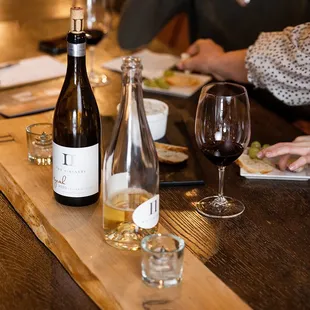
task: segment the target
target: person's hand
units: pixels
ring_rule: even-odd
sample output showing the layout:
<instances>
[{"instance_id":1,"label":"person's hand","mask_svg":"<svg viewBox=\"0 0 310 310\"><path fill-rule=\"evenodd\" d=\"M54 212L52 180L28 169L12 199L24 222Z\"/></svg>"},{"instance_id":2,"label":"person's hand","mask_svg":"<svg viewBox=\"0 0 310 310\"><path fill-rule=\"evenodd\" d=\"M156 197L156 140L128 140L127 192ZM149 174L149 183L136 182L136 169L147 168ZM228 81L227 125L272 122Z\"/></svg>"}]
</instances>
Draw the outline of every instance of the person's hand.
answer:
<instances>
[{"instance_id":1,"label":"person's hand","mask_svg":"<svg viewBox=\"0 0 310 310\"><path fill-rule=\"evenodd\" d=\"M201 72L201 73L213 75L218 81L228 80L232 80L243 83L247 83L247 71L245 65L246 49L229 52L225 52L223 48L210 39L200 39L190 46L186 52L190 57L182 61L177 65L180 70L185 70Z\"/></svg>"},{"instance_id":2,"label":"person's hand","mask_svg":"<svg viewBox=\"0 0 310 310\"><path fill-rule=\"evenodd\" d=\"M302 136L298 137L292 142L277 143L277 144L271 146L264 149L257 154L258 157L261 158L265 157L270 158L274 157L281 156L280 161L279 159L278 165L281 170L285 170L287 168L292 171L295 171L301 167L305 166L305 165L310 163L310 135L306 136ZM299 158L290 164L288 164L291 155L296 155L300 156Z\"/></svg>"},{"instance_id":3,"label":"person's hand","mask_svg":"<svg viewBox=\"0 0 310 310\"><path fill-rule=\"evenodd\" d=\"M179 70L185 70L196 71L207 74L212 74L216 79L221 80L225 80L222 76L217 73L217 69L219 58L225 54L225 53L223 48L210 39L200 39L191 45L186 52L190 56L188 59L181 61L178 65Z\"/></svg>"}]
</instances>

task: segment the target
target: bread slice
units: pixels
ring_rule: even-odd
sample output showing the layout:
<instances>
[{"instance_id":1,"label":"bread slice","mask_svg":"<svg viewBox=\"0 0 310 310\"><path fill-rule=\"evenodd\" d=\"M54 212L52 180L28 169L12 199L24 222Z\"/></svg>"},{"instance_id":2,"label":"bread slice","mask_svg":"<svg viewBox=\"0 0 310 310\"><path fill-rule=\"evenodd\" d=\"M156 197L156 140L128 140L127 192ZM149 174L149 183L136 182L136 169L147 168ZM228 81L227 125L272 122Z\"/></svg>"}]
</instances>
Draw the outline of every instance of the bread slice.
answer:
<instances>
[{"instance_id":1,"label":"bread slice","mask_svg":"<svg viewBox=\"0 0 310 310\"><path fill-rule=\"evenodd\" d=\"M155 141L155 145L159 161L163 163L173 164L177 164L185 161L189 158L188 153L188 148L186 147L178 146L167 144L156 142Z\"/></svg>"},{"instance_id":2,"label":"bread slice","mask_svg":"<svg viewBox=\"0 0 310 310\"><path fill-rule=\"evenodd\" d=\"M270 172L274 170L274 165L269 161L267 161L259 159L251 159L247 154L243 154L235 161L238 165L249 173L258 173L265 174Z\"/></svg>"},{"instance_id":3,"label":"bread slice","mask_svg":"<svg viewBox=\"0 0 310 310\"><path fill-rule=\"evenodd\" d=\"M174 75L166 77L165 78L166 82L170 85L180 87L190 87L195 86L199 84L199 80L195 77L187 75L174 74Z\"/></svg>"}]
</instances>

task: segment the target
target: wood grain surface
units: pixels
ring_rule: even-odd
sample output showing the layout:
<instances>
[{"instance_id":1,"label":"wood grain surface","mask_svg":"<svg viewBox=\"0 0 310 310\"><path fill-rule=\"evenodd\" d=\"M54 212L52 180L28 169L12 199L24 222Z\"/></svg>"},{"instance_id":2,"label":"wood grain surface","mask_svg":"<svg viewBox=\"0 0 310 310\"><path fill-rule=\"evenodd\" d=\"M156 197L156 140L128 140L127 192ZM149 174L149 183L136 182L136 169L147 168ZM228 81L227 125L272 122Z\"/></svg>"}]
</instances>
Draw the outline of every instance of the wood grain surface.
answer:
<instances>
[{"instance_id":1,"label":"wood grain surface","mask_svg":"<svg viewBox=\"0 0 310 310\"><path fill-rule=\"evenodd\" d=\"M142 309L146 303L157 301L162 302L172 309L202 309L206 308L219 309L225 309L228 305L235 309L248 309L247 305L210 271L191 253L185 248L184 267L184 277L181 285L173 289L159 290L148 288L141 280L141 252L132 253L115 249L104 242L102 222L102 207L101 200L92 206L81 208L71 208L58 204L53 197L51 166L36 166L27 161L27 145L25 137L25 127L30 123L43 122L49 119L51 113L0 121L0 133L7 131L15 140L1 143L0 162L0 188L12 203L16 211L21 215L37 236L57 257L75 280L92 299L103 309ZM165 231L161 226L160 231Z\"/></svg>"},{"instance_id":2,"label":"wood grain surface","mask_svg":"<svg viewBox=\"0 0 310 310\"><path fill-rule=\"evenodd\" d=\"M99 309L96 305L84 292L69 275L54 255L40 242L20 216L16 212L2 193L0 193L0 224L1 228L0 243L0 309L64 309L88 309L86 310Z\"/></svg>"}]
</instances>

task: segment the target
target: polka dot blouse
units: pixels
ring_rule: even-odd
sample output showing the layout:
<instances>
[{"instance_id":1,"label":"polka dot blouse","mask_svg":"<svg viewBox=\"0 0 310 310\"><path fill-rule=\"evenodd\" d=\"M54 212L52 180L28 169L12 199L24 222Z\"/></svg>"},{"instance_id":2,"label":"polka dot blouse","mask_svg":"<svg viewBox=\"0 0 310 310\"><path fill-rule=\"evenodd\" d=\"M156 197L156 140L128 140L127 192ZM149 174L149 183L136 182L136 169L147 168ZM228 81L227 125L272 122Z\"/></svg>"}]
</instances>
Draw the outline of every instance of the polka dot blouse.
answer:
<instances>
[{"instance_id":1,"label":"polka dot blouse","mask_svg":"<svg viewBox=\"0 0 310 310\"><path fill-rule=\"evenodd\" d=\"M248 80L256 86L262 88L267 88L275 96L286 104L294 106L310 104L310 23L306 23L295 27L287 27L281 32L277 32L261 33L254 45L250 46L247 52L246 61L246 66L248 70Z\"/></svg>"}]
</instances>

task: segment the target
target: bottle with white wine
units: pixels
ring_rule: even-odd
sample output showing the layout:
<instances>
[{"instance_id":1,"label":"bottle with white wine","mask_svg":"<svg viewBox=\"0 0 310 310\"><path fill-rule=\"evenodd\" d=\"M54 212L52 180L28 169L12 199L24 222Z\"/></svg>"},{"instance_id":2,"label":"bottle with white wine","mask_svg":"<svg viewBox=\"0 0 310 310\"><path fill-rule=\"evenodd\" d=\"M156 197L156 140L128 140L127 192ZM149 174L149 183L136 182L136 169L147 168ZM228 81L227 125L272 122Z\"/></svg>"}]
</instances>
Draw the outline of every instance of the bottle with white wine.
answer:
<instances>
[{"instance_id":1,"label":"bottle with white wine","mask_svg":"<svg viewBox=\"0 0 310 310\"><path fill-rule=\"evenodd\" d=\"M153 140L148 125L143 103L143 96L141 84L141 74L142 66L139 58L127 57L123 59L122 72L122 97L117 120L112 134L112 138L104 159L104 185L103 189L104 201L103 212L105 241L115 247L134 251L139 249L141 240L144 236L156 232L159 218L159 167L157 155Z\"/></svg>"},{"instance_id":2,"label":"bottle with white wine","mask_svg":"<svg viewBox=\"0 0 310 310\"><path fill-rule=\"evenodd\" d=\"M53 124L53 185L55 200L62 204L73 206L83 206L93 204L98 200L100 193L101 165L101 139L100 116L97 104L90 85L87 74L85 61L86 41L86 36L83 30L83 9L75 7L71 9L71 29L67 36L67 71L62 89L55 108Z\"/></svg>"}]
</instances>

